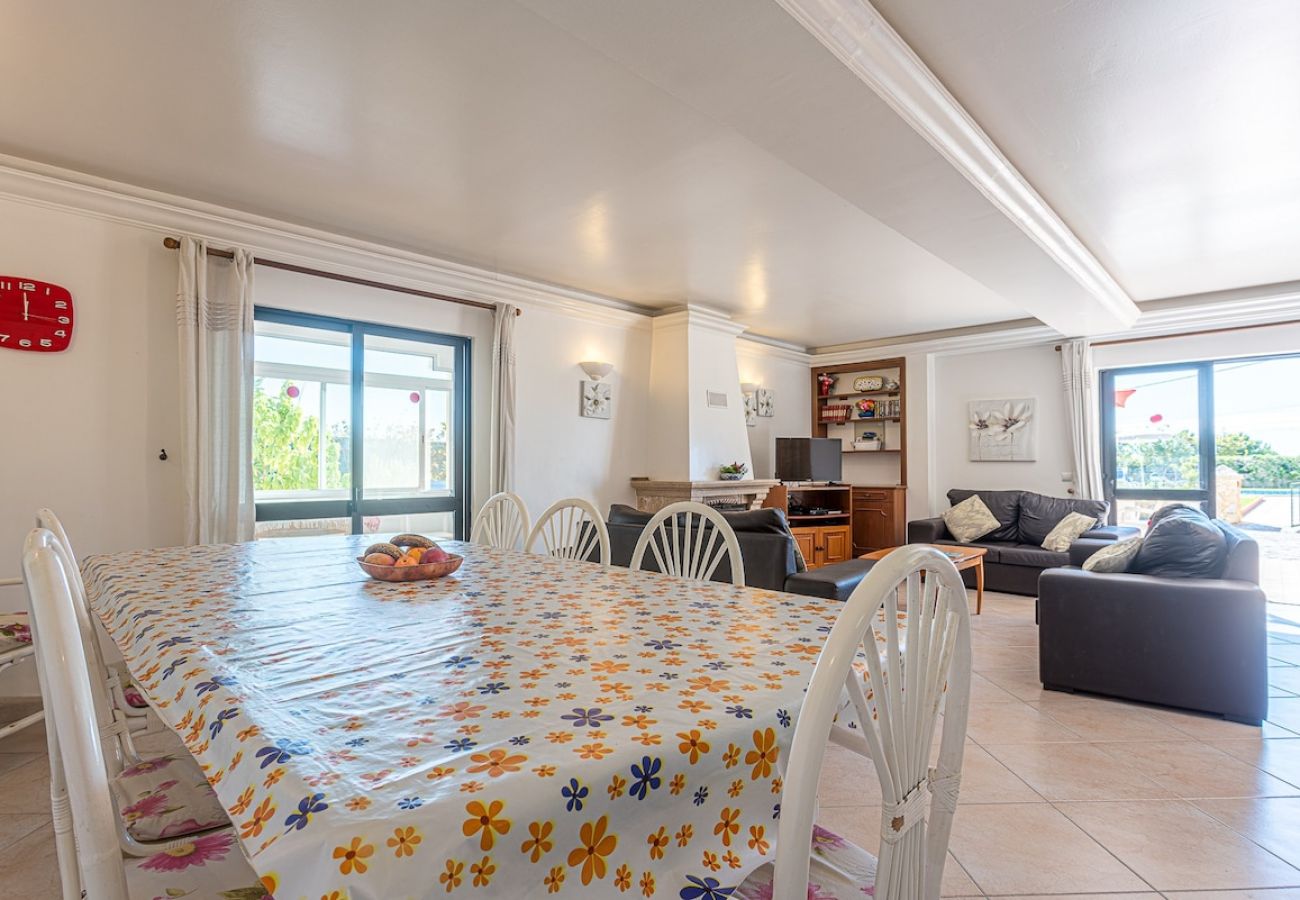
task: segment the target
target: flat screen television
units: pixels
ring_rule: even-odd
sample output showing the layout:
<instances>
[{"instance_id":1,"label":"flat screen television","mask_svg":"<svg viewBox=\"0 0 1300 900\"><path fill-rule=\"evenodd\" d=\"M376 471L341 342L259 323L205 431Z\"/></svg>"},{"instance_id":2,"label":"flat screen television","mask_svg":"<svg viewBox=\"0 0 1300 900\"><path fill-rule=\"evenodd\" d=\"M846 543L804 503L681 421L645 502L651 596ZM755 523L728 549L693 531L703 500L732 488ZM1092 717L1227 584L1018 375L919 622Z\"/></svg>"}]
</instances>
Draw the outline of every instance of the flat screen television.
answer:
<instances>
[{"instance_id":1,"label":"flat screen television","mask_svg":"<svg viewBox=\"0 0 1300 900\"><path fill-rule=\"evenodd\" d=\"M842 445L839 439L777 437L775 449L776 460L775 473L777 479L784 482L829 482L842 480Z\"/></svg>"}]
</instances>

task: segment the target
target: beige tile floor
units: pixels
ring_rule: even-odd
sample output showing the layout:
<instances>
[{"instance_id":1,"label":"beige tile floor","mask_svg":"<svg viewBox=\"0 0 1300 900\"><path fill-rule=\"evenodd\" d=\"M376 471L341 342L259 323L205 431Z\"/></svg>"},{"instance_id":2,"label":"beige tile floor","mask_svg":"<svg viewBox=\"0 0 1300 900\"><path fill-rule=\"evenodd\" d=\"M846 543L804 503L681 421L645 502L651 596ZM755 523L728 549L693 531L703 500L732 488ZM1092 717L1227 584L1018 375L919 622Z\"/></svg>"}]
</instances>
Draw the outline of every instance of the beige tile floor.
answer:
<instances>
[{"instance_id":1,"label":"beige tile floor","mask_svg":"<svg viewBox=\"0 0 1300 900\"><path fill-rule=\"evenodd\" d=\"M1043 691L1038 681L1032 600L991 593L973 627L975 672L963 784L943 885L944 896L1072 899L1088 896L1125 900L1165 897L1185 900L1300 900L1300 606L1274 606L1271 624L1271 722L1260 729L1152 707ZM0 744L0 897L39 900L59 897L48 808L48 769L41 730L31 729ZM831 746L823 774L821 822L873 851L878 844L880 795L869 762Z\"/></svg>"}]
</instances>

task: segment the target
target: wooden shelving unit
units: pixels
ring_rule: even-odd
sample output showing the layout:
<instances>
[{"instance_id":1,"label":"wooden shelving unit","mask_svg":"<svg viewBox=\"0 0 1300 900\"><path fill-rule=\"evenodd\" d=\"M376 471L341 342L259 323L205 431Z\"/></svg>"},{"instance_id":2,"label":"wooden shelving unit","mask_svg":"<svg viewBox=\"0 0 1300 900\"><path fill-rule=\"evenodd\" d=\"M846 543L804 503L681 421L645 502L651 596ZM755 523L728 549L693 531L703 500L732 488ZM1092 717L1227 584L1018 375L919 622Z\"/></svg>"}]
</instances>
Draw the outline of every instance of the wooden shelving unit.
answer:
<instances>
[{"instance_id":1,"label":"wooden shelving unit","mask_svg":"<svg viewBox=\"0 0 1300 900\"><path fill-rule=\"evenodd\" d=\"M843 445L842 452L850 459L864 461L850 466L846 458L845 478L852 482L851 501L845 509L851 514L844 520L851 530L854 555L905 543L907 460L906 360L900 356L813 368L810 373L812 398L811 436L839 438ZM854 379L867 375L878 375L897 384L896 390L851 391ZM859 417L857 403L864 400L875 400L878 407L897 402L897 414ZM822 419L823 410L829 405L854 407L844 423L828 423ZM876 432L883 439L880 449L854 448L853 441L866 431ZM823 374L836 379L828 394L821 394L819 378ZM869 478L855 477L854 469L871 474ZM791 526L820 524L812 521L799 523L792 519ZM873 455L880 457L880 462L869 461Z\"/></svg>"}]
</instances>

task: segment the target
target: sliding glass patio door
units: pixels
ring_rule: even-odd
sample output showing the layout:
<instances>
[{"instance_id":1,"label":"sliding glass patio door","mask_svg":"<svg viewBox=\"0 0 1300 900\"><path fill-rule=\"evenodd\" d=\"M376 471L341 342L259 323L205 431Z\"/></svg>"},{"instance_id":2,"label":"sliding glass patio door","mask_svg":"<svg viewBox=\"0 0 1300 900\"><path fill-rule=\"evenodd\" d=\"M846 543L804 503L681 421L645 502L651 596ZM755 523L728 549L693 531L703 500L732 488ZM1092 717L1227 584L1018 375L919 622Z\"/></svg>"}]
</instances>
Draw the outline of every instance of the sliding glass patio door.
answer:
<instances>
[{"instance_id":1,"label":"sliding glass patio door","mask_svg":"<svg viewBox=\"0 0 1300 900\"><path fill-rule=\"evenodd\" d=\"M463 337L260 308L255 312L254 479L259 537L306 534L411 531L442 537L463 537L469 485L469 341Z\"/></svg>"},{"instance_id":2,"label":"sliding glass patio door","mask_svg":"<svg viewBox=\"0 0 1300 900\"><path fill-rule=\"evenodd\" d=\"M1215 515L1213 363L1206 362L1103 371L1101 377L1103 475L1112 523L1142 526L1156 509L1170 503L1199 504L1209 515Z\"/></svg>"}]
</instances>

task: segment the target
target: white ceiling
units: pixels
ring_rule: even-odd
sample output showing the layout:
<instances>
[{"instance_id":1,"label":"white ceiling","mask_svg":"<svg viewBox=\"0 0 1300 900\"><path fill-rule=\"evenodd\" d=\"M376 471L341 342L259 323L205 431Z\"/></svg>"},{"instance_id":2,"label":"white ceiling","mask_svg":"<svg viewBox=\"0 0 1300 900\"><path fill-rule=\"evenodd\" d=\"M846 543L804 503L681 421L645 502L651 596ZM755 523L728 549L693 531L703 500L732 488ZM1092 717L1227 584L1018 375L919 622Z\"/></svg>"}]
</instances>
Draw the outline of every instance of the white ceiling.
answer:
<instances>
[{"instance_id":1,"label":"white ceiling","mask_svg":"<svg viewBox=\"0 0 1300 900\"><path fill-rule=\"evenodd\" d=\"M656 307L699 302L731 312L759 333L812 347L1005 320L1088 299L1082 289L776 4L754 0L493 0L395 0L379 5L330 0L158 4L7 0L0 19L10 40L0 58L1 152ZM1286 27L1258 35L1248 26L1267 5L1219 23L1192 0L1064 4L892 0L878 6L1128 290L1143 298L1300 277L1300 254L1276 252L1285 230L1300 234L1298 115L1282 125L1262 113L1300 92L1296 56L1270 50L1295 39L1296 4L1283 0L1274 12ZM1244 73L1234 83L1248 98L1219 84L1225 73ZM1290 84L1270 82L1290 64Z\"/></svg>"},{"instance_id":2,"label":"white ceiling","mask_svg":"<svg viewBox=\"0 0 1300 900\"><path fill-rule=\"evenodd\" d=\"M1136 301L1300 280L1300 3L1295 0L978 0L873 0L874 4Z\"/></svg>"}]
</instances>

